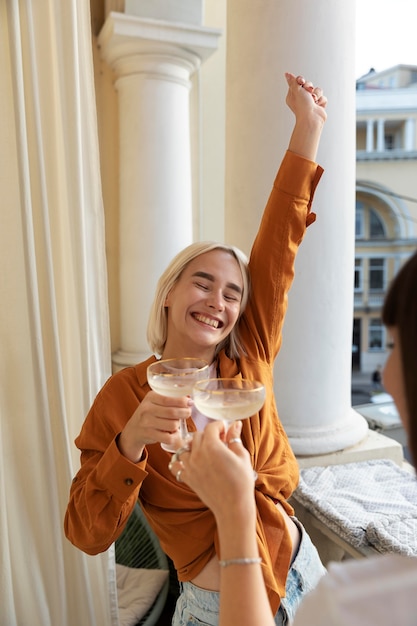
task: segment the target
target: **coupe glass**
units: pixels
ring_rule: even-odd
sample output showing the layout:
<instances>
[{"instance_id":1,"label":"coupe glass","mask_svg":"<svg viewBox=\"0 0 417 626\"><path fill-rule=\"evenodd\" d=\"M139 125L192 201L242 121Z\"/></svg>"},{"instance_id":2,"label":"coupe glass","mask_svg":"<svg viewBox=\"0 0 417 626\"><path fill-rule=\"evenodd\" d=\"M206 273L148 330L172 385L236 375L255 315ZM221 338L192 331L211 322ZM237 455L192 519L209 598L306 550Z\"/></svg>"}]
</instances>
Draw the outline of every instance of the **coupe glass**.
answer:
<instances>
[{"instance_id":1,"label":"coupe glass","mask_svg":"<svg viewBox=\"0 0 417 626\"><path fill-rule=\"evenodd\" d=\"M209 364L203 359L188 357L183 358L159 360L148 366L147 371L147 377L150 387L158 394L169 397L174 397L193 396L193 389L196 382L208 376L209 370ZM188 432L186 419L181 419L178 433L171 445L161 443L161 447L168 452L174 452L182 446L186 445L193 436Z\"/></svg>"},{"instance_id":2,"label":"coupe glass","mask_svg":"<svg viewBox=\"0 0 417 626\"><path fill-rule=\"evenodd\" d=\"M263 406L265 399L265 388L263 384L257 381L235 378L213 378L195 382L193 393L193 398L195 405L199 412L209 418L217 420L223 420L227 430L230 424L234 421L247 418L257 413Z\"/></svg>"}]
</instances>

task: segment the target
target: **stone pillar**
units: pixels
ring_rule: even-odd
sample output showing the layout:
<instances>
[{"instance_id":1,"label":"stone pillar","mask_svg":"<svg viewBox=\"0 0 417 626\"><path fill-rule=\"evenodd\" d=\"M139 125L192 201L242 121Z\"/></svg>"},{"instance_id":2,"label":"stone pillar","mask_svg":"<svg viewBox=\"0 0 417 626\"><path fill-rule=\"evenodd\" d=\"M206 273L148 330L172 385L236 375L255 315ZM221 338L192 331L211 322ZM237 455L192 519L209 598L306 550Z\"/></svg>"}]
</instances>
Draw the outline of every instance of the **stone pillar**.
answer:
<instances>
[{"instance_id":1,"label":"stone pillar","mask_svg":"<svg viewBox=\"0 0 417 626\"><path fill-rule=\"evenodd\" d=\"M325 0L309 3L300 0L284 3L266 0L259 12L251 0L231 0L228 5L228 145L226 205L228 209L227 238L248 252L278 166L289 139L294 116L285 107L286 82L283 75L286 70L302 75L324 88L329 99L328 118L317 160L326 170L315 197L314 209L318 216L317 222L309 228L297 259L295 281L290 294L282 348L277 360L275 374L275 391L279 412L296 455L325 454L351 446L365 438L368 430L366 420L351 408L351 363L355 226L355 139L356 131L354 54L355 4L345 3L341 12L339 4Z\"/></svg>"},{"instance_id":2,"label":"stone pillar","mask_svg":"<svg viewBox=\"0 0 417 626\"><path fill-rule=\"evenodd\" d=\"M378 119L377 128L377 152L381 152L385 151L384 128L385 120L381 118Z\"/></svg>"},{"instance_id":3,"label":"stone pillar","mask_svg":"<svg viewBox=\"0 0 417 626\"><path fill-rule=\"evenodd\" d=\"M117 13L110 13L99 36L102 57L113 67L119 104L120 268L120 350L112 356L115 369L138 362L149 354L146 332L149 310L158 278L173 256L181 249L192 242L192 204L190 146L190 77L216 48L220 31L195 25L187 25Z\"/></svg>"},{"instance_id":4,"label":"stone pillar","mask_svg":"<svg viewBox=\"0 0 417 626\"><path fill-rule=\"evenodd\" d=\"M372 119L368 119L367 121L366 134L366 152L372 152L374 149L374 120Z\"/></svg>"},{"instance_id":5,"label":"stone pillar","mask_svg":"<svg viewBox=\"0 0 417 626\"><path fill-rule=\"evenodd\" d=\"M415 125L415 119L411 117L406 119L405 128L404 149L407 151L412 151L416 149L415 132L416 123Z\"/></svg>"}]
</instances>

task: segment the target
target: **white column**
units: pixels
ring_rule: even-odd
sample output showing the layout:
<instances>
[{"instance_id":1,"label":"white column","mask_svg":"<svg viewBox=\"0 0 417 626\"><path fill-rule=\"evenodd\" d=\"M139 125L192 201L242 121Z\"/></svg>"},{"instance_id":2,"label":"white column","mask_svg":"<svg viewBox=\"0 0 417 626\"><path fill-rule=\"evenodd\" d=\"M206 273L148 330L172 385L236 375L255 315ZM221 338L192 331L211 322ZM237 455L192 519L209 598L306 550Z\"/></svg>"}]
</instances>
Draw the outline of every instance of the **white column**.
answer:
<instances>
[{"instance_id":1,"label":"white column","mask_svg":"<svg viewBox=\"0 0 417 626\"><path fill-rule=\"evenodd\" d=\"M149 311L157 280L172 257L181 249L192 242L192 202L190 148L190 76L215 49L220 32L216 30L157 20L148 20L111 12L99 37L102 55L114 70L119 107L120 265L120 350L112 357L115 367L136 363L150 353L145 336Z\"/></svg>"},{"instance_id":2,"label":"white column","mask_svg":"<svg viewBox=\"0 0 417 626\"><path fill-rule=\"evenodd\" d=\"M367 121L366 134L366 152L372 152L374 149L374 120L372 119L368 119Z\"/></svg>"},{"instance_id":3,"label":"white column","mask_svg":"<svg viewBox=\"0 0 417 626\"><path fill-rule=\"evenodd\" d=\"M414 118L410 117L406 119L405 128L405 132L404 149L407 151L412 151L416 149L415 134L415 130L416 126Z\"/></svg>"},{"instance_id":4,"label":"white column","mask_svg":"<svg viewBox=\"0 0 417 626\"><path fill-rule=\"evenodd\" d=\"M317 222L309 228L297 258L295 282L290 293L282 347L275 368L275 391L280 415L296 455L326 454L355 444L367 436L367 422L351 408L351 362L355 225L355 136L356 126L354 54L355 3L336 3L326 0L309 3L299 0L284 4L266 0L260 13L250 0L232 0L228 6L229 75L233 82L228 84L228 151L227 172L228 194L225 205L229 208L227 238L247 251L254 236L263 206L271 188L276 169L287 145L294 117L285 108L286 84L283 75L286 70L302 75L324 88L329 100L329 118L324 130L318 160L326 170L315 197L314 209L318 216ZM233 37L233 29L246 35L238 39ZM332 50L331 54L324 55L322 50Z\"/></svg>"},{"instance_id":5,"label":"white column","mask_svg":"<svg viewBox=\"0 0 417 626\"><path fill-rule=\"evenodd\" d=\"M377 151L382 153L385 149L384 132L384 127L385 121L383 118L379 118L377 124Z\"/></svg>"}]
</instances>

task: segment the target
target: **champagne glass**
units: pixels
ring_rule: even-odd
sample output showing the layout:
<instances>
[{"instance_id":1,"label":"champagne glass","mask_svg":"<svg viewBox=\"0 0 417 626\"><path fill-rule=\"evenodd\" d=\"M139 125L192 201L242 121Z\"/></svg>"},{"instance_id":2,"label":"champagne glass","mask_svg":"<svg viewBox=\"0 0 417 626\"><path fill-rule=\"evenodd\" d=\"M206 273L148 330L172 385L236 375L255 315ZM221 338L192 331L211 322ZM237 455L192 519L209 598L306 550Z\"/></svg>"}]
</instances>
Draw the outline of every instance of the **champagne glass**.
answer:
<instances>
[{"instance_id":1,"label":"champagne glass","mask_svg":"<svg viewBox=\"0 0 417 626\"><path fill-rule=\"evenodd\" d=\"M223 420L227 431L230 424L234 421L247 418L258 412L263 406L265 399L265 388L263 384L257 381L237 378L214 378L197 381L194 386L193 397L196 408L204 415L209 418L217 420Z\"/></svg>"},{"instance_id":2,"label":"champagne glass","mask_svg":"<svg viewBox=\"0 0 417 626\"><path fill-rule=\"evenodd\" d=\"M206 380L197 381L194 387L193 395L194 403L198 411L207 417L216 420L222 420L225 426L227 432L231 423L237 420L244 419L256 413L262 408L265 401L265 389L264 385L256 380L248 380L244 378L209 378ZM258 477L258 473L253 469L253 479L256 481Z\"/></svg>"},{"instance_id":3,"label":"champagne glass","mask_svg":"<svg viewBox=\"0 0 417 626\"><path fill-rule=\"evenodd\" d=\"M194 386L193 395L194 403L198 411L207 417L216 420L222 420L225 425L226 432L233 421L247 418L257 413L262 407L264 403L266 394L265 388L263 384L257 381L235 378L217 378L197 381ZM254 480L256 481L258 477L257 471L253 470Z\"/></svg>"},{"instance_id":4,"label":"champagne glass","mask_svg":"<svg viewBox=\"0 0 417 626\"><path fill-rule=\"evenodd\" d=\"M191 357L158 360L147 367L147 373L148 382L151 388L158 394L169 397L175 397L192 396L194 385L200 379L207 378L209 371L209 365L205 360ZM180 428L175 439L172 444L167 444L161 443L161 447L168 452L174 452L186 444L193 436L188 432L186 419L180 419Z\"/></svg>"}]
</instances>

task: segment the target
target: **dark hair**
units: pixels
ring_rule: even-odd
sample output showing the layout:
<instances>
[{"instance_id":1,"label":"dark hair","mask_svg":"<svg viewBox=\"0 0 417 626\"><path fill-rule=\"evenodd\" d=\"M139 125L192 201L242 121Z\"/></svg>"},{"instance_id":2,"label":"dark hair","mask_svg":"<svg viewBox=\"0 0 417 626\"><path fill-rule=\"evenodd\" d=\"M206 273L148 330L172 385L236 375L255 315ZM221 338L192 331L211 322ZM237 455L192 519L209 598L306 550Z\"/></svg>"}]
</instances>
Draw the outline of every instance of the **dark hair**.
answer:
<instances>
[{"instance_id":1,"label":"dark hair","mask_svg":"<svg viewBox=\"0 0 417 626\"><path fill-rule=\"evenodd\" d=\"M397 328L400 345L404 383L405 397L409 420L408 432L409 445L415 466L417 467L417 253L415 253L406 262L392 281L385 299L382 314L382 320L385 326Z\"/></svg>"}]
</instances>

